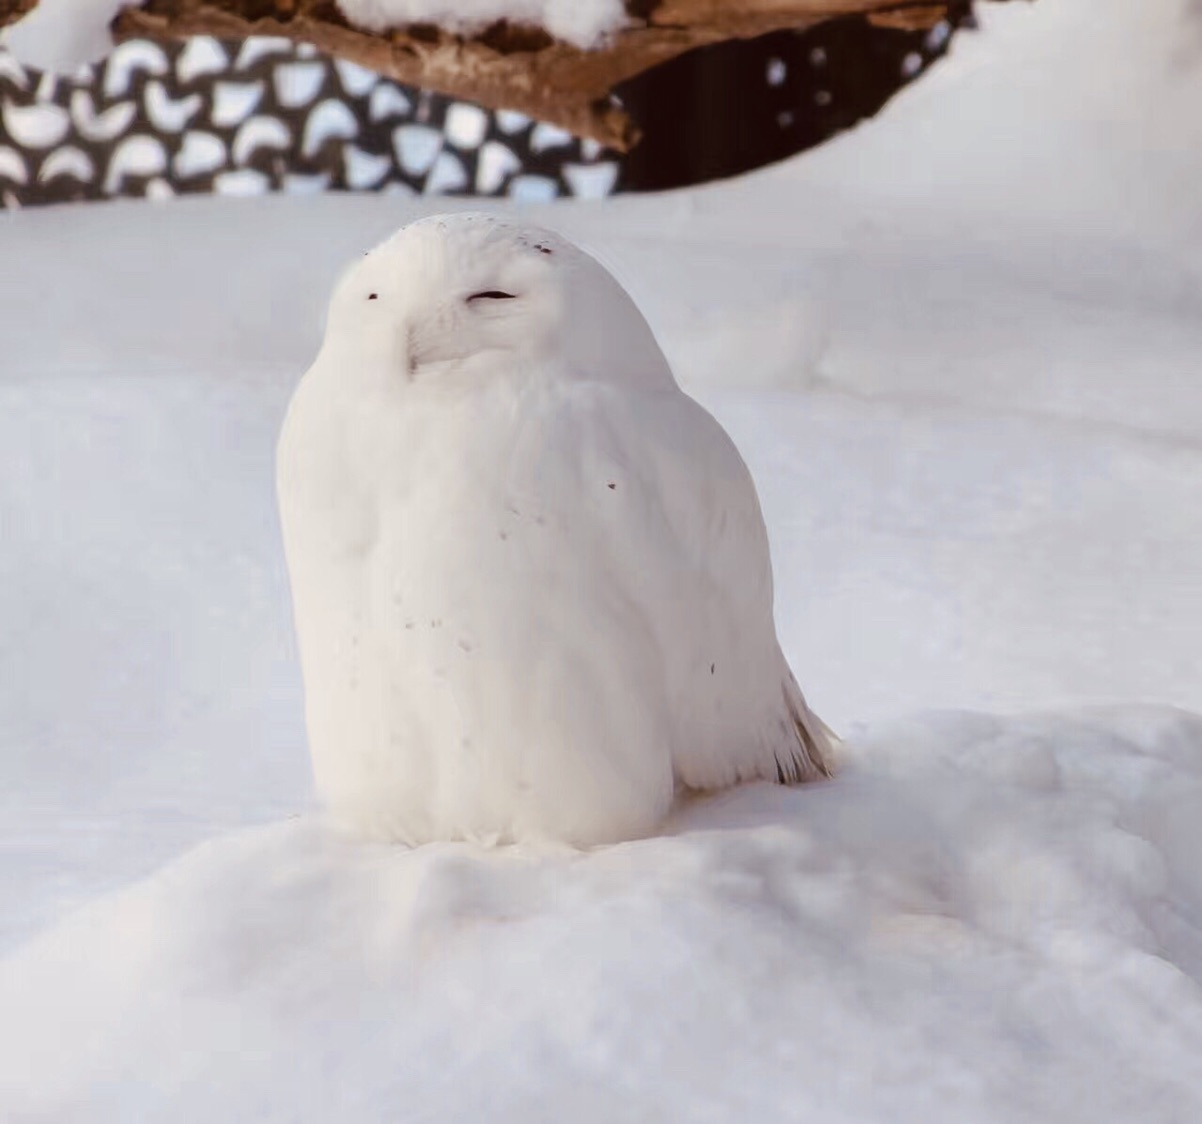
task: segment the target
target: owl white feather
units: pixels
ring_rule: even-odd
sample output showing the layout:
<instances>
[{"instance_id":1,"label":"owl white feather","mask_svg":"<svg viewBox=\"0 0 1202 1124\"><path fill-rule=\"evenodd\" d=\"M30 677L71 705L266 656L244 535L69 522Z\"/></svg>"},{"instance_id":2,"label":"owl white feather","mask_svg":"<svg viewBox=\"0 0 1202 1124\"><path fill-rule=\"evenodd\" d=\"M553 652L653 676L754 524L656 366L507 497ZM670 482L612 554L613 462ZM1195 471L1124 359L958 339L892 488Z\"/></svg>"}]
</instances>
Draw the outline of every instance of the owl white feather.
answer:
<instances>
[{"instance_id":1,"label":"owl white feather","mask_svg":"<svg viewBox=\"0 0 1202 1124\"><path fill-rule=\"evenodd\" d=\"M596 261L552 233L478 214L433 217L405 227L346 271L332 296L323 345L290 403L278 448L278 493L305 687L307 729L318 789L334 816L364 836L409 842L458 839L494 842L548 839L586 845L653 833L680 788L708 790L758 778L794 784L830 773L829 732L807 707L775 637L769 541L751 475L725 430L677 385L651 330L623 289Z\"/></svg>"}]
</instances>

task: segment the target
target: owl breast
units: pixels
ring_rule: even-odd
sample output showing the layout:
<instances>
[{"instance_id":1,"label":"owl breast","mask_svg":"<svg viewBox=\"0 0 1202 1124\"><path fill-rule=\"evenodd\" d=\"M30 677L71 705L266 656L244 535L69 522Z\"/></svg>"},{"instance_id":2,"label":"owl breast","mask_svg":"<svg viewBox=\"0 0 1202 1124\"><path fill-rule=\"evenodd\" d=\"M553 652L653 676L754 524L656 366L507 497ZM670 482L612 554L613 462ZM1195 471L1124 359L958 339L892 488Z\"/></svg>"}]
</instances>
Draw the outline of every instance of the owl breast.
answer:
<instances>
[{"instance_id":1,"label":"owl breast","mask_svg":"<svg viewBox=\"0 0 1202 1124\"><path fill-rule=\"evenodd\" d=\"M583 440L550 392L515 405L503 397L457 403L451 410L413 411L401 420L386 414L334 428L323 413L320 438L303 436L303 417L280 444L281 503L306 691L307 724L318 787L335 814L370 835L416 842L426 838L516 839L542 836L588 842L651 831L672 798L671 725L666 710L664 654L657 634L617 560L629 507L643 501L620 462ZM331 427L358 441L329 439Z\"/></svg>"}]
</instances>

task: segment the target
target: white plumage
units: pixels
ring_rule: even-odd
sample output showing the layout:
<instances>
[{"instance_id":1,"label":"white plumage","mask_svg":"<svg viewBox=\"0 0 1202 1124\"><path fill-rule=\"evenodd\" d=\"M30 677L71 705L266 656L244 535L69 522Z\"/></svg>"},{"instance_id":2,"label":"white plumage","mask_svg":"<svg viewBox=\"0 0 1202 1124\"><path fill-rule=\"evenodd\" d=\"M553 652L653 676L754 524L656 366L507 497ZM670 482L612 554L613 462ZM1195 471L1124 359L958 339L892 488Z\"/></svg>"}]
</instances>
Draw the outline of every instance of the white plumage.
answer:
<instances>
[{"instance_id":1,"label":"white plumage","mask_svg":"<svg viewBox=\"0 0 1202 1124\"><path fill-rule=\"evenodd\" d=\"M322 348L291 400L278 449L278 491L305 686L308 735L319 791L336 817L364 835L416 843L435 839L613 841L650 833L667 811L677 787L713 789L756 778L797 783L829 773L828 731L807 707L775 638L769 545L753 482L732 441L708 413L680 390L648 326L622 288L598 263L554 234L474 213L429 218L404 228L349 269L333 293Z\"/></svg>"}]
</instances>

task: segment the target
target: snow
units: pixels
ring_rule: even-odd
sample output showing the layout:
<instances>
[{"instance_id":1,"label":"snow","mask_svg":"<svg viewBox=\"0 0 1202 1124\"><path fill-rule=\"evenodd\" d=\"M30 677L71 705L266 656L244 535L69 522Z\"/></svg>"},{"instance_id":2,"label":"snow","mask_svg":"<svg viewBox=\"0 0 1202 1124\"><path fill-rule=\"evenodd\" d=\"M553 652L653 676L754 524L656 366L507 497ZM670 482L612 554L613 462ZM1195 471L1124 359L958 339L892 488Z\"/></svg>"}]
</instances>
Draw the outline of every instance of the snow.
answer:
<instances>
[{"instance_id":1,"label":"snow","mask_svg":"<svg viewBox=\"0 0 1202 1124\"><path fill-rule=\"evenodd\" d=\"M338 7L354 26L377 32L416 23L432 23L459 34L473 34L502 19L518 25L541 27L555 38L585 49L596 47L625 24L627 19L623 0L338 0Z\"/></svg>"},{"instance_id":2,"label":"snow","mask_svg":"<svg viewBox=\"0 0 1202 1124\"><path fill-rule=\"evenodd\" d=\"M870 123L819 151L737 182L668 196L525 208L603 258L646 309L683 381L728 427L756 475L774 548L778 629L809 700L848 740L840 778L800 791L752 787L682 809L661 836L590 852L360 846L334 835L310 809L299 688L271 485L272 444L291 386L315 351L326 294L341 265L431 204L374 197L122 204L0 215L0 449L0 771L0 1100L8 1117L45 1120L686 1120L1180 1122L1202 1120L1202 656L1202 394L1193 357L1202 352L1202 208L1188 196L1201 171L1197 7L1172 0L1044 0L983 9L983 31L956 39L952 57Z\"/></svg>"},{"instance_id":3,"label":"snow","mask_svg":"<svg viewBox=\"0 0 1202 1124\"><path fill-rule=\"evenodd\" d=\"M850 177L891 200L928 207L934 190L959 212L994 213L1000 222L1021 220L1030 233L1103 242L1122 240L1169 250L1202 246L1202 216L1193 187L1202 143L1202 7L1190 0L1147 0L1138 4L1101 0L1090 19L1081 0L1038 1L1038 12L1023 11L1025 4L977 5L983 32L958 38L952 60L903 92L889 112L894 127L845 135L805 165L812 182L843 183Z\"/></svg>"},{"instance_id":4,"label":"snow","mask_svg":"<svg viewBox=\"0 0 1202 1124\"><path fill-rule=\"evenodd\" d=\"M1200 720L1154 712L1012 721L957 714L882 730L831 789L745 789L683 812L668 835L590 853L487 852L449 844L409 850L350 844L301 819L213 840L141 886L98 903L7 962L0 977L0 1009L21 1012L21 1048L0 1055L13 1109L59 1119L172 1119L808 1120L1067 1121L1196 1119L1202 1004L1186 968L1202 969L1196 920L1175 912L1191 895L1181 871L1197 868Z\"/></svg>"}]
</instances>

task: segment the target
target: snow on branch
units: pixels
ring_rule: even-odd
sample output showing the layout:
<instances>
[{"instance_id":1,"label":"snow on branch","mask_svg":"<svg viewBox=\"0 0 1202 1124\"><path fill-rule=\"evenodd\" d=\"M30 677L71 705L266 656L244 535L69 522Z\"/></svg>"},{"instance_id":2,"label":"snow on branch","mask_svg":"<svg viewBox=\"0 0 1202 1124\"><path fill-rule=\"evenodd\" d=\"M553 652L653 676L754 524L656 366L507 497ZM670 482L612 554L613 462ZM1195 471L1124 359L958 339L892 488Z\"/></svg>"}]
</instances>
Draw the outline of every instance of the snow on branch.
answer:
<instances>
[{"instance_id":1,"label":"snow on branch","mask_svg":"<svg viewBox=\"0 0 1202 1124\"><path fill-rule=\"evenodd\" d=\"M617 84L691 49L733 38L749 38L786 28L803 28L840 16L863 16L887 26L917 28L932 26L947 14L947 4L915 0L624 0L625 18L612 29L602 28L593 43L556 38L545 27L516 21L532 9L528 0L509 0L479 9L510 12L510 17L469 29L463 20L387 25L394 13L467 11L470 5L415 3L411 0L343 0L342 8L332 0L147 0L119 12L111 27L117 41L134 38L170 39L202 34L235 39L256 35L279 36L312 43L331 55L355 62L399 82L418 86L494 108L514 109L623 151L638 140L638 126L610 93ZM21 18L38 0L0 0L0 26ZM361 23L354 27L344 8Z\"/></svg>"}]
</instances>

